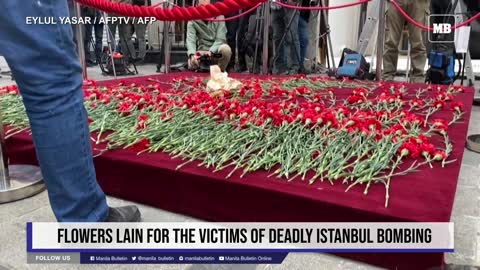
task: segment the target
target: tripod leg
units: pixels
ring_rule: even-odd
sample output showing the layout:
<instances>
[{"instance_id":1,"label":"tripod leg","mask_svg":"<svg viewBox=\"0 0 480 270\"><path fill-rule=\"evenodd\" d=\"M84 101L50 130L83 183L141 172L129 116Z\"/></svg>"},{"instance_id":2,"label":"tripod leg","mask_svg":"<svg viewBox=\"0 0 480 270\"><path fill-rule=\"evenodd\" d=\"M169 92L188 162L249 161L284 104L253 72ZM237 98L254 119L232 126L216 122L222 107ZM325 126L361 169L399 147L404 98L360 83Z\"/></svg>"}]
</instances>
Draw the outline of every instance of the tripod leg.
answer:
<instances>
[{"instance_id":1,"label":"tripod leg","mask_svg":"<svg viewBox=\"0 0 480 270\"><path fill-rule=\"evenodd\" d=\"M330 54L333 69L335 69L336 68L334 54L331 38L330 33L330 28L328 23L328 19L326 10L322 10L322 12L323 24L324 22L326 27L327 33L327 37L328 47ZM322 6L325 6L325 0L321 0Z\"/></svg>"},{"instance_id":2,"label":"tripod leg","mask_svg":"<svg viewBox=\"0 0 480 270\"><path fill-rule=\"evenodd\" d=\"M264 14L263 19L260 23L258 22L259 18L258 18L262 13L264 8L262 5L262 7L259 11L258 10L256 15L257 17L256 19L255 30L256 41L255 46L255 50L253 58L252 69L252 73L255 73L256 68L258 59L259 41L261 34L260 36L260 32L266 22L265 20L265 16Z\"/></svg>"},{"instance_id":3,"label":"tripod leg","mask_svg":"<svg viewBox=\"0 0 480 270\"><path fill-rule=\"evenodd\" d=\"M410 66L411 50L411 44L409 39L408 44L407 55L407 59L406 76L406 81L409 82L410 68L411 70Z\"/></svg>"},{"instance_id":4,"label":"tripod leg","mask_svg":"<svg viewBox=\"0 0 480 270\"><path fill-rule=\"evenodd\" d=\"M293 13L288 25L286 33L290 34L290 40L286 39L289 46L287 46L289 55L289 60L293 63L290 63L290 69L294 68L294 72L298 72L300 68L301 59L300 56L300 44L298 32L298 24L300 12L297 10L293 10ZM295 61L296 58L296 63Z\"/></svg>"},{"instance_id":5,"label":"tripod leg","mask_svg":"<svg viewBox=\"0 0 480 270\"><path fill-rule=\"evenodd\" d=\"M107 36L107 47L108 45L110 52L110 56L115 80L117 77L113 55L114 50L112 48L112 40L113 38L113 43L115 42L115 38L109 26L107 25L106 24ZM106 12L103 12L103 17L105 22L108 22Z\"/></svg>"},{"instance_id":6,"label":"tripod leg","mask_svg":"<svg viewBox=\"0 0 480 270\"><path fill-rule=\"evenodd\" d=\"M266 2L263 7L264 9L264 13L263 11L264 16L263 21L264 21L263 28L263 39L262 58L262 74L268 74L269 58L269 38L271 18L270 7L270 3Z\"/></svg>"},{"instance_id":7,"label":"tripod leg","mask_svg":"<svg viewBox=\"0 0 480 270\"><path fill-rule=\"evenodd\" d=\"M293 12L294 12L290 18L289 21L284 30L284 33L281 39L277 48L275 48L275 51L274 56L272 62L273 65L275 65L275 63L279 55L280 49L285 41L287 34L287 33L291 32L290 29L293 22L295 18L295 16L298 16L298 10L294 10ZM284 13L285 16L286 14L285 9L283 7ZM295 49L298 51L296 47ZM292 33L289 34L293 35ZM297 54L299 53L297 52L296 52Z\"/></svg>"}]
</instances>

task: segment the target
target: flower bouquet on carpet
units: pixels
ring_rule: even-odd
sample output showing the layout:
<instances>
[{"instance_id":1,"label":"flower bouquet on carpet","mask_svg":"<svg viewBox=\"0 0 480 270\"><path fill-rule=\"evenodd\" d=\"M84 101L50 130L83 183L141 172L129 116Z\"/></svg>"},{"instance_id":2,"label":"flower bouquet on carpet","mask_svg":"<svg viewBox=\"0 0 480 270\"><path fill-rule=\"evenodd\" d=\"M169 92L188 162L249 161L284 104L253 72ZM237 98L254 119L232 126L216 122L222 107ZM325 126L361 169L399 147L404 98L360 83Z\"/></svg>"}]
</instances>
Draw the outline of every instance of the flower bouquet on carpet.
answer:
<instances>
[{"instance_id":1,"label":"flower bouquet on carpet","mask_svg":"<svg viewBox=\"0 0 480 270\"><path fill-rule=\"evenodd\" d=\"M213 73L210 81L200 78L180 77L168 82L162 82L152 79L148 85L122 83L108 86L89 86L84 89L85 99L94 144L106 143L109 149L125 148L143 154L160 151L169 152L172 158L181 160L178 169L194 161L200 161L202 166L209 168L213 171L229 170L227 178L235 174L242 176L257 170L268 170L271 176L291 181L304 181L312 185L319 181L327 181L332 184L346 184L346 191L360 185L366 195L372 184L382 184L385 188L385 207L388 206L391 182L398 176L412 173L420 169L438 168L449 164L453 147L448 134L449 128L463 118L463 105L455 101L455 96L463 91L462 87L433 86L415 86L393 83L378 83L305 77L231 80L224 73ZM16 87L1 88L0 105L5 108L3 121L13 132L28 129L28 121Z\"/></svg>"}]
</instances>

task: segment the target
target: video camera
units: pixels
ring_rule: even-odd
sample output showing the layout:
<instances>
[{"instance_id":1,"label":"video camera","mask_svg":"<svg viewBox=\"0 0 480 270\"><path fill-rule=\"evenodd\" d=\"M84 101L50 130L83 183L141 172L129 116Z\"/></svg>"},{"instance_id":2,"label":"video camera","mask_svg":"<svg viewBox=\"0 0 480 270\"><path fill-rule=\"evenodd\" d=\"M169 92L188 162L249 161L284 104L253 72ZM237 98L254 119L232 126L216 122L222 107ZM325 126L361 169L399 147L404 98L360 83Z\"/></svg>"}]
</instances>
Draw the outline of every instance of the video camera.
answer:
<instances>
[{"instance_id":1,"label":"video camera","mask_svg":"<svg viewBox=\"0 0 480 270\"><path fill-rule=\"evenodd\" d=\"M129 66L130 66L123 54L115 51L111 52L108 46L105 46L103 50L102 54L100 58L99 65L104 75L135 75L136 71L131 70Z\"/></svg>"},{"instance_id":2,"label":"video camera","mask_svg":"<svg viewBox=\"0 0 480 270\"><path fill-rule=\"evenodd\" d=\"M222 57L222 54L218 53L213 53L210 55L206 54L202 54L197 52L196 56L198 57L198 61L199 65L198 69L194 70L197 72L209 72L210 68L210 66L214 65L216 61L214 60L219 59Z\"/></svg>"}]
</instances>

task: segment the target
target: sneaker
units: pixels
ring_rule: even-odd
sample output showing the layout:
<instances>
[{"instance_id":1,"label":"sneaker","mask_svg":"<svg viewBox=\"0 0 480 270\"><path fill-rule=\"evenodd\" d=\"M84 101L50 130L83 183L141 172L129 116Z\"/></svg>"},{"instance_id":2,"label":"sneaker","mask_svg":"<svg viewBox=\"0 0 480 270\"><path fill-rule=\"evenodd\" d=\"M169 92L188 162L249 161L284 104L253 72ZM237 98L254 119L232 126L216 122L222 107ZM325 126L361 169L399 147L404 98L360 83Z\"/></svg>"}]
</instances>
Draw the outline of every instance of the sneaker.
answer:
<instances>
[{"instance_id":1,"label":"sneaker","mask_svg":"<svg viewBox=\"0 0 480 270\"><path fill-rule=\"evenodd\" d=\"M141 214L137 206L133 205L127 205L129 206L117 207L109 207L109 213L107 218L104 222L140 222L141 220Z\"/></svg>"}]
</instances>

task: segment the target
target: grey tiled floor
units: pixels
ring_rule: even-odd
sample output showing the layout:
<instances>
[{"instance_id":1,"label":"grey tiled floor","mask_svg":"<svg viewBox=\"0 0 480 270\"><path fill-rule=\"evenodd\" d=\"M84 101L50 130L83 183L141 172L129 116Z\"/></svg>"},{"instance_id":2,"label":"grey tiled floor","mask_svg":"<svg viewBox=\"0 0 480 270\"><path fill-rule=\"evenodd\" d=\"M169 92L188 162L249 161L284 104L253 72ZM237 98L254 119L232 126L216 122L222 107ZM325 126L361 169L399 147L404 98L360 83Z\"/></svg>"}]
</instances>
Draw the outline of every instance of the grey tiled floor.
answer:
<instances>
[{"instance_id":1,"label":"grey tiled floor","mask_svg":"<svg viewBox=\"0 0 480 270\"><path fill-rule=\"evenodd\" d=\"M0 268L15 269L166 269L188 269L190 265L171 265L135 266L109 265L94 266L30 265L26 265L25 238L25 221L54 221L54 216L49 206L48 195L44 192L34 197L13 203L0 205ZM456 197L452 219L455 224L455 253L445 255L448 264L480 266L480 155L466 150L464 157ZM258 265L256 269L282 270L293 269L303 270L366 269L376 269L375 267L325 254L301 253L303 254L290 254L282 265ZM139 205L145 221L150 222L174 221L179 222L195 221L193 218L146 206ZM480 107L474 107L470 121L469 134L480 133ZM102 76L97 68L89 68L88 74L90 78L99 80L111 78ZM154 74L155 66L151 65L139 66L139 70L142 75ZM130 202L114 198L108 197L110 205L117 206L129 204ZM0 86L10 84L12 82L7 78L0 78ZM8 69L0 57L0 66L3 70ZM460 268L456 267L452 269L475 269L472 267Z\"/></svg>"}]
</instances>

